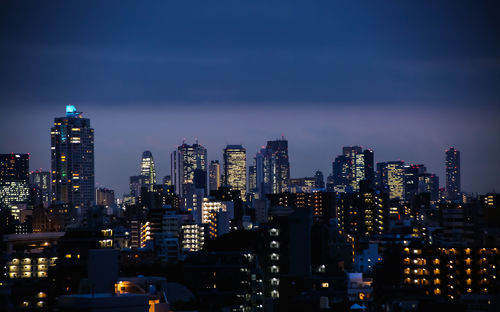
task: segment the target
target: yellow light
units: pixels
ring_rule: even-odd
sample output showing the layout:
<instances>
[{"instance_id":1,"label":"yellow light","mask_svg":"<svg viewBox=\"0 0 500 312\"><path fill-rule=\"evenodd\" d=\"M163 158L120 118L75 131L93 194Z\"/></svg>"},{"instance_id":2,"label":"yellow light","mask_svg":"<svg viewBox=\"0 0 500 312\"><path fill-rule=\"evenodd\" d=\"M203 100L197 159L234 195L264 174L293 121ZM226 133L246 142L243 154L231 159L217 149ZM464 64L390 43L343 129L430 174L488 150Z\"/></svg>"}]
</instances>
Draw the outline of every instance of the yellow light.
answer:
<instances>
[{"instance_id":1,"label":"yellow light","mask_svg":"<svg viewBox=\"0 0 500 312\"><path fill-rule=\"evenodd\" d=\"M66 254L65 257L66 258L70 259L71 258L71 254Z\"/></svg>"}]
</instances>

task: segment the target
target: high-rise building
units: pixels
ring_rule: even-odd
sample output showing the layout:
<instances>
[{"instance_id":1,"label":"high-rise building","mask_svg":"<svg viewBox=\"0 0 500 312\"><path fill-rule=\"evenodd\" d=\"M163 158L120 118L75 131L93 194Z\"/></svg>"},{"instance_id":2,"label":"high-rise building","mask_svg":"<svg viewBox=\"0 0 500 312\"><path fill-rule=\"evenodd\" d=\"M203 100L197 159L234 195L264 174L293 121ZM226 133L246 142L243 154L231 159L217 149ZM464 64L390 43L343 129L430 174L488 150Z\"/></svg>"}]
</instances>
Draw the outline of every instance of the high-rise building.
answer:
<instances>
[{"instance_id":1,"label":"high-rise building","mask_svg":"<svg viewBox=\"0 0 500 312\"><path fill-rule=\"evenodd\" d=\"M42 202L50 202L51 198L51 188L50 190L51 183L50 176L50 172L48 171L35 170L35 171L30 172L29 177L29 184L37 188L40 192Z\"/></svg>"},{"instance_id":2,"label":"high-rise building","mask_svg":"<svg viewBox=\"0 0 500 312\"><path fill-rule=\"evenodd\" d=\"M21 211L27 208L28 199L30 190L28 184L29 162L29 154L0 154L0 211L2 206L6 207L10 213L15 219L19 219Z\"/></svg>"},{"instance_id":3,"label":"high-rise building","mask_svg":"<svg viewBox=\"0 0 500 312\"><path fill-rule=\"evenodd\" d=\"M333 189L334 191L343 193L349 190L348 186L350 185L349 180L349 163L348 158L344 155L338 155L335 159L332 165L333 169L333 175L332 173L333 183Z\"/></svg>"},{"instance_id":4,"label":"high-rise building","mask_svg":"<svg viewBox=\"0 0 500 312\"><path fill-rule=\"evenodd\" d=\"M374 159L372 150L367 149L363 151L360 146L348 146L343 148L343 154L336 157L333 163L333 174L335 185L335 190L339 192L357 192L360 188L360 182L366 180L372 187L374 180L373 160Z\"/></svg>"},{"instance_id":5,"label":"high-rise building","mask_svg":"<svg viewBox=\"0 0 500 312\"><path fill-rule=\"evenodd\" d=\"M151 152L149 151L144 151L142 156L141 163L140 175L143 177L143 186L145 186L151 191L153 190L154 186L156 183L156 178L155 165L153 157Z\"/></svg>"},{"instance_id":6,"label":"high-rise building","mask_svg":"<svg viewBox=\"0 0 500 312\"><path fill-rule=\"evenodd\" d=\"M7 181L23 181L28 182L29 166L29 154L13 154L0 154L0 182Z\"/></svg>"},{"instance_id":7,"label":"high-rise building","mask_svg":"<svg viewBox=\"0 0 500 312\"><path fill-rule=\"evenodd\" d=\"M256 191L257 186L256 175L256 166L254 165L250 165L248 171L248 188L249 192L255 193Z\"/></svg>"},{"instance_id":8,"label":"high-rise building","mask_svg":"<svg viewBox=\"0 0 500 312\"><path fill-rule=\"evenodd\" d=\"M404 200L404 186L405 178L404 161L388 161L390 162L377 163L377 167L378 181L379 186L389 194L389 199L393 199Z\"/></svg>"},{"instance_id":9,"label":"high-rise building","mask_svg":"<svg viewBox=\"0 0 500 312\"><path fill-rule=\"evenodd\" d=\"M207 163L206 165L207 157L207 151L205 147L197 143L190 145L184 143L171 153L171 175L172 181L175 186L176 193L182 196L184 195L185 184L193 184L195 177L195 170L199 169L205 172L205 178L206 180ZM203 190L207 193L206 181L205 180Z\"/></svg>"},{"instance_id":10,"label":"high-rise building","mask_svg":"<svg viewBox=\"0 0 500 312\"><path fill-rule=\"evenodd\" d=\"M315 172L315 188L317 189L321 189L325 188L324 176L322 172L318 170L318 171Z\"/></svg>"},{"instance_id":11,"label":"high-rise building","mask_svg":"<svg viewBox=\"0 0 500 312\"><path fill-rule=\"evenodd\" d=\"M229 186L234 190L239 190L241 194L241 198L245 201L246 193L247 180L246 167L246 149L239 145L228 145L224 150L224 178L225 184Z\"/></svg>"},{"instance_id":12,"label":"high-rise building","mask_svg":"<svg viewBox=\"0 0 500 312\"><path fill-rule=\"evenodd\" d=\"M418 180L418 193L430 193L430 199L431 201L435 201L439 200L439 177L434 174L428 173L424 173L419 175Z\"/></svg>"},{"instance_id":13,"label":"high-rise building","mask_svg":"<svg viewBox=\"0 0 500 312\"><path fill-rule=\"evenodd\" d=\"M266 147L271 153L271 178L272 193L280 193L288 191L288 185L290 177L290 167L288 153L288 141L283 137L280 139L272 141L268 141Z\"/></svg>"},{"instance_id":14,"label":"high-rise building","mask_svg":"<svg viewBox=\"0 0 500 312\"><path fill-rule=\"evenodd\" d=\"M52 201L74 204L75 208L91 205L95 202L94 175L94 130L90 126L90 119L86 118L82 118L82 113L77 111L74 105L66 105L66 116L55 118L54 125L51 129L51 155L52 177Z\"/></svg>"},{"instance_id":15,"label":"high-rise building","mask_svg":"<svg viewBox=\"0 0 500 312\"><path fill-rule=\"evenodd\" d=\"M405 175L404 184L405 193L404 196L404 200L410 202L419 192L419 176L426 173L426 167L422 164L412 164L404 166L404 177Z\"/></svg>"},{"instance_id":16,"label":"high-rise building","mask_svg":"<svg viewBox=\"0 0 500 312\"><path fill-rule=\"evenodd\" d=\"M451 200L455 200L459 198L461 190L460 171L460 152L451 146L446 152L446 187L447 199Z\"/></svg>"},{"instance_id":17,"label":"high-rise building","mask_svg":"<svg viewBox=\"0 0 500 312\"><path fill-rule=\"evenodd\" d=\"M375 177L374 158L374 154L373 150L369 149L365 149L363 152L364 156L364 166L365 164L364 171L364 176L365 174L364 180L367 181L369 187L374 187L375 183Z\"/></svg>"},{"instance_id":18,"label":"high-rise building","mask_svg":"<svg viewBox=\"0 0 500 312\"><path fill-rule=\"evenodd\" d=\"M97 188L96 191L96 203L97 205L101 205L107 207L116 205L115 204L115 198L114 191L109 189L103 188Z\"/></svg>"},{"instance_id":19,"label":"high-rise building","mask_svg":"<svg viewBox=\"0 0 500 312\"><path fill-rule=\"evenodd\" d=\"M254 159L255 169L255 173L256 189L255 187L256 198L263 198L263 195L272 193L272 151L268 149L263 147L256 155Z\"/></svg>"},{"instance_id":20,"label":"high-rise building","mask_svg":"<svg viewBox=\"0 0 500 312\"><path fill-rule=\"evenodd\" d=\"M130 190L130 196L135 198L139 197L141 193L141 189L144 182L143 183L144 176L139 176L141 175L137 176L130 176L129 184Z\"/></svg>"},{"instance_id":21,"label":"high-rise building","mask_svg":"<svg viewBox=\"0 0 500 312\"><path fill-rule=\"evenodd\" d=\"M221 166L218 160L214 160L210 162L209 169L209 190L212 191L217 190L221 185Z\"/></svg>"}]
</instances>

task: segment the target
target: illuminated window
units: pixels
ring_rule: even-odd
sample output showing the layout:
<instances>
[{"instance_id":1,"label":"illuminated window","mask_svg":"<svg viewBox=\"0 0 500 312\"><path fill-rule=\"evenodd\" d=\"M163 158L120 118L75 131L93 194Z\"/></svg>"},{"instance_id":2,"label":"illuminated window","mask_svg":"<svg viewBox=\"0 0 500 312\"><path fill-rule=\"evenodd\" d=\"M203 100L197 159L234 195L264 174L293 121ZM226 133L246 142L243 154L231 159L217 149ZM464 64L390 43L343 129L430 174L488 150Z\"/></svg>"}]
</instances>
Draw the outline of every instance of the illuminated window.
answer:
<instances>
[{"instance_id":1,"label":"illuminated window","mask_svg":"<svg viewBox=\"0 0 500 312\"><path fill-rule=\"evenodd\" d=\"M329 283L325 282L320 285L324 288L328 288L329 287Z\"/></svg>"}]
</instances>

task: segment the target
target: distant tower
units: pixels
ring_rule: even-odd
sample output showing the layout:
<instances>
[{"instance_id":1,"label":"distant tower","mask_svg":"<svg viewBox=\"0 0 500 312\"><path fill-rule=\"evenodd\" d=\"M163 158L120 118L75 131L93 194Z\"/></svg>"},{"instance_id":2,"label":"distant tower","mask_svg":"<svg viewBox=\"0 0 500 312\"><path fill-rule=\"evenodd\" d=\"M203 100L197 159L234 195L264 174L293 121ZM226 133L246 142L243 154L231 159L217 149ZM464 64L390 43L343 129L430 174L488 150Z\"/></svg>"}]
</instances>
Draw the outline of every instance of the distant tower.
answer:
<instances>
[{"instance_id":1,"label":"distant tower","mask_svg":"<svg viewBox=\"0 0 500 312\"><path fill-rule=\"evenodd\" d=\"M207 157L207 149L201 145L197 143L190 145L184 143L171 153L171 175L172 181L175 186L176 193L182 196L185 195L185 184L194 184L195 180L195 172L198 179L197 184L202 184L205 194L207 193L207 184L206 180L207 164L206 165ZM204 175L206 181L201 181ZM196 172L197 168L200 170Z\"/></svg>"},{"instance_id":2,"label":"distant tower","mask_svg":"<svg viewBox=\"0 0 500 312\"><path fill-rule=\"evenodd\" d=\"M49 171L46 171L36 170L32 172L30 172L29 179L31 186L35 186L40 192L40 194L42 202L50 202L51 198L51 175Z\"/></svg>"},{"instance_id":3,"label":"distant tower","mask_svg":"<svg viewBox=\"0 0 500 312\"><path fill-rule=\"evenodd\" d=\"M324 176L322 172L318 170L318 171L315 172L315 188L317 188L321 189L325 188Z\"/></svg>"},{"instance_id":4,"label":"distant tower","mask_svg":"<svg viewBox=\"0 0 500 312\"><path fill-rule=\"evenodd\" d=\"M446 151L446 187L447 199L451 200L455 200L459 198L461 190L460 169L460 152L452 147Z\"/></svg>"},{"instance_id":5,"label":"distant tower","mask_svg":"<svg viewBox=\"0 0 500 312\"><path fill-rule=\"evenodd\" d=\"M378 179L380 187L388 192L389 196L389 199L397 199L401 201L404 200L405 170L405 165L403 161L388 161L390 162L377 163L377 167Z\"/></svg>"},{"instance_id":6,"label":"distant tower","mask_svg":"<svg viewBox=\"0 0 500 312\"><path fill-rule=\"evenodd\" d=\"M94 130L90 126L90 119L86 118L82 118L82 113L77 111L74 105L66 105L66 116L55 118L54 125L51 129L51 156L52 178L52 200L54 201L73 204L77 208L91 205L95 203L94 175Z\"/></svg>"},{"instance_id":7,"label":"distant tower","mask_svg":"<svg viewBox=\"0 0 500 312\"><path fill-rule=\"evenodd\" d=\"M360 182L366 180L369 186L373 186L374 182L374 170L373 166L374 162L373 151L368 149L362 150L361 146L348 146L343 148L343 154L336 157L333 163L333 177L335 185L335 190L341 192L358 192L360 187Z\"/></svg>"},{"instance_id":8,"label":"distant tower","mask_svg":"<svg viewBox=\"0 0 500 312\"><path fill-rule=\"evenodd\" d=\"M209 190L212 191L217 190L221 185L221 166L218 160L214 160L216 161L211 161L209 167Z\"/></svg>"},{"instance_id":9,"label":"distant tower","mask_svg":"<svg viewBox=\"0 0 500 312\"><path fill-rule=\"evenodd\" d=\"M290 177L290 167L288 153L288 141L283 137L277 140L267 142L267 148L271 153L272 160L271 163L271 177L272 193L282 193L288 191L288 185Z\"/></svg>"},{"instance_id":10,"label":"distant tower","mask_svg":"<svg viewBox=\"0 0 500 312\"><path fill-rule=\"evenodd\" d=\"M239 145L228 145L224 150L224 180L227 185L232 187L232 189L240 191L242 200L245 200L246 194L247 179L246 166L246 149Z\"/></svg>"},{"instance_id":11,"label":"distant tower","mask_svg":"<svg viewBox=\"0 0 500 312\"><path fill-rule=\"evenodd\" d=\"M27 154L0 154L0 213L4 204L10 211L10 212L15 219L19 219L21 209L28 203L28 198L30 189L28 185L29 155ZM0 221L0 225L4 222Z\"/></svg>"},{"instance_id":12,"label":"distant tower","mask_svg":"<svg viewBox=\"0 0 500 312\"><path fill-rule=\"evenodd\" d=\"M143 186L147 186L149 191L153 191L154 186L156 183L156 176L154 160L151 152L149 151L144 151L142 156L140 174L143 178Z\"/></svg>"},{"instance_id":13,"label":"distant tower","mask_svg":"<svg viewBox=\"0 0 500 312\"><path fill-rule=\"evenodd\" d=\"M29 154L0 154L0 182L7 181L21 181L28 182L29 168Z\"/></svg>"}]
</instances>

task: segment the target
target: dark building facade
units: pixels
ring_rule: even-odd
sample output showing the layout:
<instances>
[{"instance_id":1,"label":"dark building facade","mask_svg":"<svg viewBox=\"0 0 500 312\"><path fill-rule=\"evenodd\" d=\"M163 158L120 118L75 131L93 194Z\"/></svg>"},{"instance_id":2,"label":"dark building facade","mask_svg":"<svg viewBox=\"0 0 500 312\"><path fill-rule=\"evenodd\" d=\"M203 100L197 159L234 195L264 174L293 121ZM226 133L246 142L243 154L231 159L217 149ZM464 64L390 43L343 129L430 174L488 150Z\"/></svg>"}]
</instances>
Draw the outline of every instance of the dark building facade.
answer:
<instances>
[{"instance_id":1,"label":"dark building facade","mask_svg":"<svg viewBox=\"0 0 500 312\"><path fill-rule=\"evenodd\" d=\"M461 190L460 167L460 152L452 147L446 151L446 189L447 199L452 200L456 200L460 195Z\"/></svg>"},{"instance_id":2,"label":"dark building facade","mask_svg":"<svg viewBox=\"0 0 500 312\"><path fill-rule=\"evenodd\" d=\"M90 119L86 118L82 118L82 113L77 111L73 105L66 106L66 116L55 118L54 125L51 129L51 155L52 177L52 200L57 202L74 204L76 208L92 205L95 201L94 176L94 130L90 125Z\"/></svg>"},{"instance_id":3,"label":"dark building facade","mask_svg":"<svg viewBox=\"0 0 500 312\"><path fill-rule=\"evenodd\" d=\"M0 154L0 182L9 181L23 181L28 182L29 166L29 154L13 154Z\"/></svg>"},{"instance_id":4,"label":"dark building facade","mask_svg":"<svg viewBox=\"0 0 500 312\"><path fill-rule=\"evenodd\" d=\"M277 140L267 142L267 148L272 154L272 159L271 163L272 167L272 193L279 193L287 191L290 177L290 166L288 154L288 141L283 137Z\"/></svg>"}]
</instances>

